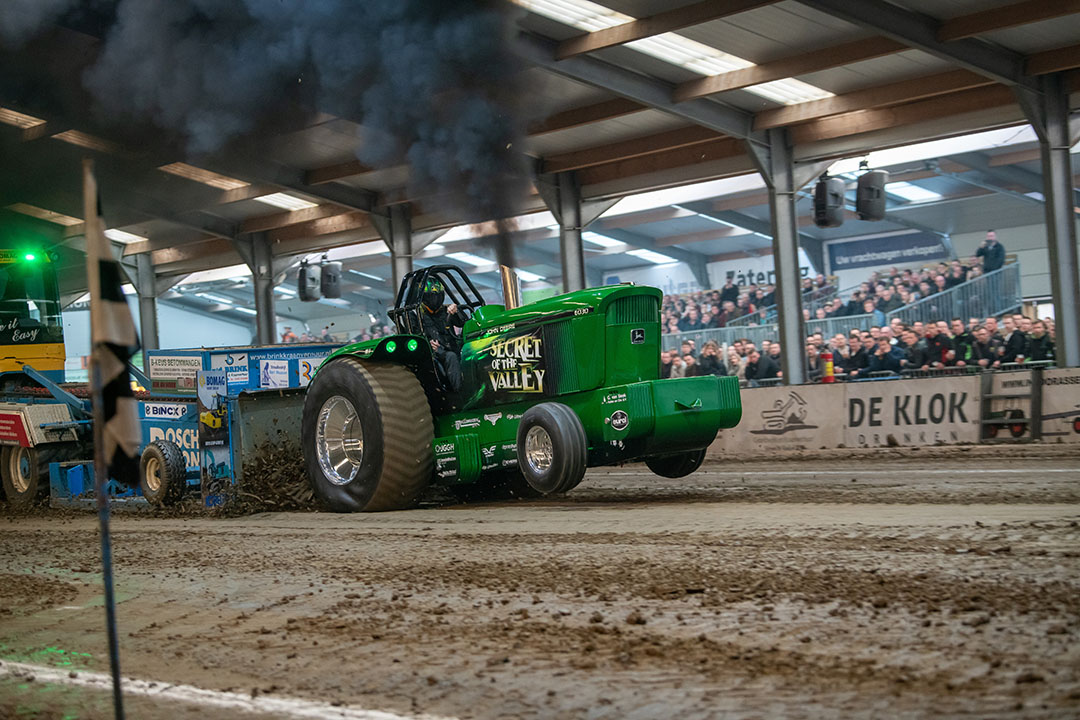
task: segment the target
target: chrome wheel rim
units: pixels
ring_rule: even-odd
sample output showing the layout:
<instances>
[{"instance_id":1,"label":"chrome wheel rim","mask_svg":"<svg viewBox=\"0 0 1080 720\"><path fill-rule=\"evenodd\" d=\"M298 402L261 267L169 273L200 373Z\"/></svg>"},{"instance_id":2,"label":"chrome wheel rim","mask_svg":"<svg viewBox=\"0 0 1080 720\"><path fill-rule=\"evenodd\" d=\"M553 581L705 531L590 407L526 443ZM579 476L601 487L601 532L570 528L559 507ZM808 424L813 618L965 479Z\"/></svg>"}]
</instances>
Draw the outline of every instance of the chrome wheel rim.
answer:
<instances>
[{"instance_id":1,"label":"chrome wheel rim","mask_svg":"<svg viewBox=\"0 0 1080 720\"><path fill-rule=\"evenodd\" d=\"M550 435L543 427L536 425L528 430L525 440L525 458L531 470L538 474L546 473L551 467L553 463L553 448Z\"/></svg>"},{"instance_id":2,"label":"chrome wheel rim","mask_svg":"<svg viewBox=\"0 0 1080 720\"><path fill-rule=\"evenodd\" d=\"M31 481L31 461L28 449L20 446L13 449L10 455L9 466L9 474L15 491L21 494L26 492L30 489Z\"/></svg>"},{"instance_id":3,"label":"chrome wheel rim","mask_svg":"<svg viewBox=\"0 0 1080 720\"><path fill-rule=\"evenodd\" d=\"M162 484L161 479L161 464L159 459L155 457L150 457L146 463L144 480L147 488L152 492L157 492L160 488Z\"/></svg>"},{"instance_id":4,"label":"chrome wheel rim","mask_svg":"<svg viewBox=\"0 0 1080 720\"><path fill-rule=\"evenodd\" d=\"M316 451L321 470L328 481L336 485L346 485L354 479L361 465L363 458L363 431L357 412L349 400L340 396L332 396L325 401L319 413L316 430Z\"/></svg>"}]
</instances>

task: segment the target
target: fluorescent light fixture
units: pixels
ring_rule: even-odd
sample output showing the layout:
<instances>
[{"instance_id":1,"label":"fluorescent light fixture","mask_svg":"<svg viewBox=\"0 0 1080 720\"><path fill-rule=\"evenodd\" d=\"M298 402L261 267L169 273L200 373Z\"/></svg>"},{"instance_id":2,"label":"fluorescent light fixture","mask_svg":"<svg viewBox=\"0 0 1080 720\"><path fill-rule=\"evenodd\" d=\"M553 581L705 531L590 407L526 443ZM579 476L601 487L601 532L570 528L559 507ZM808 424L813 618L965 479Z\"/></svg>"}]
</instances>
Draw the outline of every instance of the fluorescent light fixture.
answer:
<instances>
[{"instance_id":1,"label":"fluorescent light fixture","mask_svg":"<svg viewBox=\"0 0 1080 720\"><path fill-rule=\"evenodd\" d=\"M232 309L243 314L254 316L258 314L256 311L252 309L244 307L236 307Z\"/></svg>"},{"instance_id":2,"label":"fluorescent light fixture","mask_svg":"<svg viewBox=\"0 0 1080 720\"><path fill-rule=\"evenodd\" d=\"M250 183L213 172L184 163L178 162L158 167L161 171L224 190L233 190L248 187Z\"/></svg>"},{"instance_id":3,"label":"fluorescent light fixture","mask_svg":"<svg viewBox=\"0 0 1080 720\"><path fill-rule=\"evenodd\" d=\"M655 264L665 264L678 262L676 259L664 254L645 249L628 250L626 254L634 256Z\"/></svg>"},{"instance_id":4,"label":"fluorescent light fixture","mask_svg":"<svg viewBox=\"0 0 1080 720\"><path fill-rule=\"evenodd\" d=\"M146 241L146 237L141 236L117 229L107 229L104 234L108 238L119 243L128 244L137 242Z\"/></svg>"},{"instance_id":5,"label":"fluorescent light fixture","mask_svg":"<svg viewBox=\"0 0 1080 720\"><path fill-rule=\"evenodd\" d=\"M544 277L535 273L523 270L517 270L516 272L518 276L522 281L527 282L534 282L545 279Z\"/></svg>"},{"instance_id":6,"label":"fluorescent light fixture","mask_svg":"<svg viewBox=\"0 0 1080 720\"><path fill-rule=\"evenodd\" d=\"M227 280L236 280L237 278L248 277L252 275L250 267L245 264L239 264L230 266L192 273L179 282L177 286L193 285L197 284Z\"/></svg>"},{"instance_id":7,"label":"fluorescent light fixture","mask_svg":"<svg viewBox=\"0 0 1080 720\"><path fill-rule=\"evenodd\" d=\"M195 296L221 304L232 305L235 301L232 299L210 293L198 292L200 293L195 293Z\"/></svg>"},{"instance_id":8,"label":"fluorescent light fixture","mask_svg":"<svg viewBox=\"0 0 1080 720\"><path fill-rule=\"evenodd\" d=\"M347 308L351 307L351 303L347 300L339 298L320 298L317 302L320 304L330 305L336 307Z\"/></svg>"},{"instance_id":9,"label":"fluorescent light fixture","mask_svg":"<svg viewBox=\"0 0 1080 720\"><path fill-rule=\"evenodd\" d=\"M74 145L104 153L116 153L120 148L114 143L92 135L75 130L69 130L52 136L52 139L59 140Z\"/></svg>"},{"instance_id":10,"label":"fluorescent light fixture","mask_svg":"<svg viewBox=\"0 0 1080 720\"><path fill-rule=\"evenodd\" d=\"M943 196L939 193L935 192L914 184L906 182L893 182L886 185L886 192L903 198L913 203L926 202L941 199Z\"/></svg>"},{"instance_id":11,"label":"fluorescent light fixture","mask_svg":"<svg viewBox=\"0 0 1080 720\"><path fill-rule=\"evenodd\" d=\"M347 270L353 274L381 282L385 282L385 279L375 275L368 273L351 269Z\"/></svg>"},{"instance_id":12,"label":"fluorescent light fixture","mask_svg":"<svg viewBox=\"0 0 1080 720\"><path fill-rule=\"evenodd\" d=\"M0 123L14 126L22 129L26 129L45 124L45 120L13 110L8 108L0 107Z\"/></svg>"},{"instance_id":13,"label":"fluorescent light fixture","mask_svg":"<svg viewBox=\"0 0 1080 720\"><path fill-rule=\"evenodd\" d=\"M1042 192L1035 191L1031 191L1033 192L1024 193L1025 196L1041 202L1045 202L1045 197Z\"/></svg>"},{"instance_id":14,"label":"fluorescent light fixture","mask_svg":"<svg viewBox=\"0 0 1080 720\"><path fill-rule=\"evenodd\" d=\"M607 248L619 247L625 244L619 241L598 233L591 231L587 231L582 233L583 240L592 244Z\"/></svg>"},{"instance_id":15,"label":"fluorescent light fixture","mask_svg":"<svg viewBox=\"0 0 1080 720\"><path fill-rule=\"evenodd\" d=\"M291 211L299 210L317 207L319 205L288 194L278 192L255 198L254 199L265 204Z\"/></svg>"},{"instance_id":16,"label":"fluorescent light fixture","mask_svg":"<svg viewBox=\"0 0 1080 720\"><path fill-rule=\"evenodd\" d=\"M83 220L24 203L16 203L11 205L7 206L9 210L67 227L82 224Z\"/></svg>"},{"instance_id":17,"label":"fluorescent light fixture","mask_svg":"<svg viewBox=\"0 0 1080 720\"><path fill-rule=\"evenodd\" d=\"M121 287L123 294L128 296L137 294L136 290L132 284L123 284Z\"/></svg>"},{"instance_id":18,"label":"fluorescent light fixture","mask_svg":"<svg viewBox=\"0 0 1080 720\"><path fill-rule=\"evenodd\" d=\"M755 66L752 62L674 33L669 32L627 43L626 46L661 60L706 76L710 76ZM511 0L531 11L587 32L592 32L633 22L636 18L585 0ZM788 78L746 88L748 92L785 105L832 97L833 93L792 78Z\"/></svg>"},{"instance_id":19,"label":"fluorescent light fixture","mask_svg":"<svg viewBox=\"0 0 1080 720\"><path fill-rule=\"evenodd\" d=\"M446 255L446 257L478 267L492 265L493 261L483 257L467 252L454 252Z\"/></svg>"},{"instance_id":20,"label":"fluorescent light fixture","mask_svg":"<svg viewBox=\"0 0 1080 720\"><path fill-rule=\"evenodd\" d=\"M288 297L294 297L298 294L294 289L287 287L283 286L279 286L275 288L275 292L283 296Z\"/></svg>"}]
</instances>

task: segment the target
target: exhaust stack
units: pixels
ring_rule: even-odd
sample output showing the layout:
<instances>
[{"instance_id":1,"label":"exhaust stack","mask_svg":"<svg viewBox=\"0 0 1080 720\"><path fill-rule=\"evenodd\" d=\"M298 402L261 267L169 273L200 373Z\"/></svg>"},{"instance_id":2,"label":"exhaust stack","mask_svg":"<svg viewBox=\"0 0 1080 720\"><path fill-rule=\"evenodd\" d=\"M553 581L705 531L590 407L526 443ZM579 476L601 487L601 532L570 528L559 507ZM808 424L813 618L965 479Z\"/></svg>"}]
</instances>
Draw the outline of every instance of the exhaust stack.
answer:
<instances>
[{"instance_id":1,"label":"exhaust stack","mask_svg":"<svg viewBox=\"0 0 1080 720\"><path fill-rule=\"evenodd\" d=\"M505 265L500 265L500 272L502 285L504 304L505 308L509 310L520 307L522 303L520 285L518 277L515 271L511 268Z\"/></svg>"}]
</instances>

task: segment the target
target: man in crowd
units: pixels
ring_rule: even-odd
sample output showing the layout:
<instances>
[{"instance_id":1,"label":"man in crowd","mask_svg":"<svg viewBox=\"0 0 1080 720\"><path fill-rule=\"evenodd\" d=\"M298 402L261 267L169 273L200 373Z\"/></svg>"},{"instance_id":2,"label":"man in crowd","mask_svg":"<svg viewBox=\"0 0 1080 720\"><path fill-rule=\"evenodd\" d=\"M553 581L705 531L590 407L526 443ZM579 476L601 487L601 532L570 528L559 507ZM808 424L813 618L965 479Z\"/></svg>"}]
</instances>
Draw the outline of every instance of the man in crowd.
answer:
<instances>
[{"instance_id":1,"label":"man in crowd","mask_svg":"<svg viewBox=\"0 0 1080 720\"><path fill-rule=\"evenodd\" d=\"M868 298L863 305L863 312L872 316L871 319L872 326L880 326L886 323L886 317L884 313L876 307L874 300Z\"/></svg>"},{"instance_id":2,"label":"man in crowd","mask_svg":"<svg viewBox=\"0 0 1080 720\"><path fill-rule=\"evenodd\" d=\"M1002 364L1023 362L1026 350L1027 338L1023 332L1019 329L1016 316L1003 316L1002 322L1004 333L1000 359Z\"/></svg>"},{"instance_id":3,"label":"man in crowd","mask_svg":"<svg viewBox=\"0 0 1080 720\"><path fill-rule=\"evenodd\" d=\"M690 355L694 355L693 343L689 340L684 340L681 344L680 356Z\"/></svg>"},{"instance_id":4,"label":"man in crowd","mask_svg":"<svg viewBox=\"0 0 1080 720\"><path fill-rule=\"evenodd\" d=\"M856 377L867 372L876 342L870 333L866 332L861 334L860 341L860 346L853 356L850 362L851 369L849 373L852 377Z\"/></svg>"},{"instance_id":5,"label":"man in crowd","mask_svg":"<svg viewBox=\"0 0 1080 720\"><path fill-rule=\"evenodd\" d=\"M912 329L906 329L903 334L904 341L906 346L905 351L905 360L903 364L905 369L920 369L924 370L929 368L929 361L927 349L927 344L925 339L917 338Z\"/></svg>"},{"instance_id":6,"label":"man in crowd","mask_svg":"<svg viewBox=\"0 0 1080 720\"><path fill-rule=\"evenodd\" d=\"M956 317L951 320L951 329L952 335L951 339L954 353L954 358L953 363L959 367L963 367L971 362L971 347L974 342L974 337L965 327L961 318Z\"/></svg>"},{"instance_id":7,"label":"man in crowd","mask_svg":"<svg viewBox=\"0 0 1080 720\"><path fill-rule=\"evenodd\" d=\"M934 322L930 322L925 325L924 334L924 338L926 342L928 361L929 366L933 368L938 368L943 367L947 361L947 356L949 352L953 350L951 343L948 336L939 332L938 325Z\"/></svg>"},{"instance_id":8,"label":"man in crowd","mask_svg":"<svg viewBox=\"0 0 1080 720\"><path fill-rule=\"evenodd\" d=\"M684 377L697 377L703 374L701 368L697 363L695 357L692 353L687 353L683 355L683 359L685 366Z\"/></svg>"},{"instance_id":9,"label":"man in crowd","mask_svg":"<svg viewBox=\"0 0 1080 720\"><path fill-rule=\"evenodd\" d=\"M660 375L661 379L667 379L671 377L673 367L672 362L672 355L674 351L666 350L661 352L661 362Z\"/></svg>"},{"instance_id":10,"label":"man in crowd","mask_svg":"<svg viewBox=\"0 0 1080 720\"><path fill-rule=\"evenodd\" d=\"M888 338L882 337L878 341L877 348L870 359L867 371L871 373L888 371L899 374L903 368L904 353L901 349L892 347Z\"/></svg>"},{"instance_id":11,"label":"man in crowd","mask_svg":"<svg viewBox=\"0 0 1080 720\"><path fill-rule=\"evenodd\" d=\"M748 362L745 369L745 376L752 386L756 385L758 381L772 379L776 378L780 376L780 370L778 365L768 356L764 356L755 349L750 352Z\"/></svg>"},{"instance_id":12,"label":"man in crowd","mask_svg":"<svg viewBox=\"0 0 1080 720\"><path fill-rule=\"evenodd\" d=\"M686 317L679 321L679 326L681 331L686 332L698 331L704 329L704 325L701 323L698 311L694 308L690 308L687 313Z\"/></svg>"},{"instance_id":13,"label":"man in crowd","mask_svg":"<svg viewBox=\"0 0 1080 720\"><path fill-rule=\"evenodd\" d=\"M888 313L897 310L903 306L902 301L894 295L892 288L886 287L882 291L877 307L882 313Z\"/></svg>"},{"instance_id":14,"label":"man in crowd","mask_svg":"<svg viewBox=\"0 0 1080 720\"><path fill-rule=\"evenodd\" d=\"M1036 320L1032 323L1032 327L1027 348L1027 355L1030 361L1041 361L1052 360L1055 358L1054 349L1054 344L1047 332L1046 324L1041 320Z\"/></svg>"},{"instance_id":15,"label":"man in crowd","mask_svg":"<svg viewBox=\"0 0 1080 720\"><path fill-rule=\"evenodd\" d=\"M1003 246L998 242L995 230L988 231L985 239L976 252L976 257L981 258L983 271L987 273L1000 269L1005 264L1005 251Z\"/></svg>"},{"instance_id":16,"label":"man in crowd","mask_svg":"<svg viewBox=\"0 0 1080 720\"><path fill-rule=\"evenodd\" d=\"M996 318L991 316L984 319L983 325L988 329L991 338L996 339L998 343L1003 343L1004 339L998 328L998 322Z\"/></svg>"},{"instance_id":17,"label":"man in crowd","mask_svg":"<svg viewBox=\"0 0 1080 720\"><path fill-rule=\"evenodd\" d=\"M739 288L733 283L733 278L729 276L720 292L720 299L721 303L731 302L734 305L738 299L739 295Z\"/></svg>"},{"instance_id":18,"label":"man in crowd","mask_svg":"<svg viewBox=\"0 0 1080 720\"><path fill-rule=\"evenodd\" d=\"M974 363L984 368L999 367L1001 343L992 336L989 329L985 325L981 325L974 330L975 343L972 347L972 359Z\"/></svg>"}]
</instances>

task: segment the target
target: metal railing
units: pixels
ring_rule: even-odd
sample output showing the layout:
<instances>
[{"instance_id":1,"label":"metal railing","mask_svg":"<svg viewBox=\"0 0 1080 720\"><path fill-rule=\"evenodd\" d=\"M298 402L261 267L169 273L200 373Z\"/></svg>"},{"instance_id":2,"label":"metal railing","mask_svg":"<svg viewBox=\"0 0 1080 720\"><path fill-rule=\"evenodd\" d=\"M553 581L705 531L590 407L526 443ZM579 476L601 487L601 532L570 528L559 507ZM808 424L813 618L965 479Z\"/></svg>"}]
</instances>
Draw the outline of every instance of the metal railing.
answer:
<instances>
[{"instance_id":1,"label":"metal railing","mask_svg":"<svg viewBox=\"0 0 1080 720\"><path fill-rule=\"evenodd\" d=\"M1022 299L1020 292L1020 265L1013 263L949 289L914 302L886 314L886 323L898 316L906 325L919 321L923 323L960 317L966 320L971 317L981 318L1006 313L1021 307ZM747 338L759 346L762 340L773 340L779 337L778 325L774 322L766 324L737 324L747 318L739 318L723 328L664 335L665 346L678 345L684 339L694 339L700 349L703 342L711 339L723 345L740 338ZM809 320L805 323L807 335L821 331L826 338L839 333L847 334L853 328L867 330L872 322L872 314L858 315Z\"/></svg>"}]
</instances>

